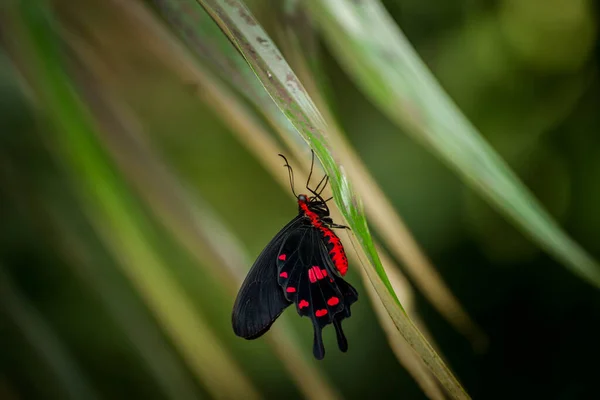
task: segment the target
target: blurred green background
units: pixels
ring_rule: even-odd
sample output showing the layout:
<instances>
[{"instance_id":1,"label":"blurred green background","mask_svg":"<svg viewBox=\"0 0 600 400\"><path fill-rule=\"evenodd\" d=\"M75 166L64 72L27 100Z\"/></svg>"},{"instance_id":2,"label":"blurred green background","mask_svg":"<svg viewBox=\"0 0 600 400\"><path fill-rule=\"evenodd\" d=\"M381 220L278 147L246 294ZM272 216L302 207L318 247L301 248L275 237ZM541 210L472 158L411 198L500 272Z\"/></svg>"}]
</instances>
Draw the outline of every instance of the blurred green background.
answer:
<instances>
[{"instance_id":1,"label":"blurred green background","mask_svg":"<svg viewBox=\"0 0 600 400\"><path fill-rule=\"evenodd\" d=\"M216 396L197 375L185 349L185 333L169 331L172 317L193 332L204 332L186 317L202 320L208 336L197 336L199 353L214 340L263 398L299 398L303 396L265 339L246 341L234 336L229 319L235 295L182 242L135 189L136 174L128 175L109 161L123 189L109 196L123 196L157 261L145 280L141 244L127 225L104 225L104 214L96 214L94 192L105 192L104 182L88 182L86 194L79 193L76 165L65 160L68 146L59 144L43 106L24 79L35 70L18 51L19 26L4 16L0 65L0 360L0 399L102 398L115 399L211 398ZM428 150L403 133L369 101L321 41L316 53L324 72L320 82L336 118L350 142L454 294L489 338L489 346L479 353L416 291L417 309L440 351L473 399L524 398L581 399L597 398L600 321L599 291L562 267L499 215ZM598 2L582 0L425 0L387 0L383 4L447 92L564 229L595 258L600 258L600 51ZM75 39L92 49L118 103L136 116L134 124L160 161L186 190L189 201L221 221L222 226L209 228L207 243L198 243L200 253L228 244L233 234L246 269L277 231L297 213L296 205L211 105L211 99L197 96L204 89L184 82L132 35L128 35L114 1L82 0L76 3L52 1L55 17ZM422 391L393 355L368 298L356 264L347 277L362 295L345 327L351 349L345 355L336 350L334 333L325 330L327 355L321 363L311 359L312 325L288 309L285 320L311 365L317 365L321 375L344 398L426 398ZM277 43L281 4L255 0L247 4ZM144 294L151 285L165 299L186 297L161 311ZM210 358L197 361L209 369L219 370L235 384L238 374ZM140 162L125 145L108 154L133 164ZM73 65L65 71L80 83L82 73ZM156 190L170 191L157 176ZM137 265L138 273L118 265ZM183 302L192 308L180 312Z\"/></svg>"}]
</instances>

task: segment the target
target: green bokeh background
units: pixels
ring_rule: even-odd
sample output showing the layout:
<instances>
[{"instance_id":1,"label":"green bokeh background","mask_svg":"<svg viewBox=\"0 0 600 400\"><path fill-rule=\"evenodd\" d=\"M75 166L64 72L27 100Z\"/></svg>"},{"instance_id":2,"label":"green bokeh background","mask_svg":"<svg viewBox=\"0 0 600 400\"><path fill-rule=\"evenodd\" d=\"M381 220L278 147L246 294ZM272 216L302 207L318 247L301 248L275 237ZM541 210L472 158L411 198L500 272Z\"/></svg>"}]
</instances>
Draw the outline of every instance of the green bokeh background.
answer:
<instances>
[{"instance_id":1,"label":"green bokeh background","mask_svg":"<svg viewBox=\"0 0 600 400\"><path fill-rule=\"evenodd\" d=\"M440 160L403 133L368 101L323 45L319 54L325 69L331 104L346 135L436 267L472 317L490 337L490 348L479 354L417 293L418 309L448 363L474 399L524 398L585 399L597 397L600 320L600 294L536 247L460 181ZM390 0L383 3L451 97L563 227L579 243L596 259L600 258L600 41L598 36L599 10L596 2L581 0L426 0ZM183 367L183 360L126 277L96 236L60 165L49 151L53 146L50 126L37 116L34 104L19 84L19 75L4 50L0 57L0 264L12 286L71 354L81 375L101 399L166 398L107 305L112 304L134 323L153 328L146 332ZM107 51L121 99L135 111L153 145L190 190L203 198L241 241L251 258L257 255L276 232L296 213L296 206L205 103L157 61L111 25L111 15L94 0L84 0L76 5L80 24L98 24L106 33L97 48ZM345 398L425 398L422 392L393 356L369 302L355 265L347 277L362 295L345 327L351 350L346 354L338 353L332 331L325 330L327 357L318 365ZM149 232L172 272L231 353L267 398L296 398L301 396L264 340L248 342L235 337L230 327L230 313L234 299L154 220ZM32 345L5 304L0 322L0 398L68 398L41 352ZM85 256L86 264L60 250L48 208L81 240L74 252ZM307 319L289 318L307 353L311 352L312 328ZM275 16L273 3L254 1L250 5L267 30ZM188 370L197 397L210 397ZM64 2L57 2L61 15L69 15ZM108 303L101 293L111 293ZM150 214L139 201L140 211Z\"/></svg>"}]
</instances>

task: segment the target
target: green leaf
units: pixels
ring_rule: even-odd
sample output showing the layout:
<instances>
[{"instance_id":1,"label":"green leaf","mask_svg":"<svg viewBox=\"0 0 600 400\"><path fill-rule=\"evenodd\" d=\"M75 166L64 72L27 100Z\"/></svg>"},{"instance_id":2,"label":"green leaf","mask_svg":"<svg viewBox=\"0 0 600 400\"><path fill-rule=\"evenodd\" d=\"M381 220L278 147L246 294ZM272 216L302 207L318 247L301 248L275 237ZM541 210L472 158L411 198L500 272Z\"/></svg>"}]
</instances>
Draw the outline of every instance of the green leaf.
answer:
<instances>
[{"instance_id":1,"label":"green leaf","mask_svg":"<svg viewBox=\"0 0 600 400\"><path fill-rule=\"evenodd\" d=\"M184 81L192 80L206 93L209 87L219 85L214 77L210 84L191 77L191 70L211 70L255 105L257 109L272 125L298 160L304 156L306 147L297 134L294 127L273 101L244 59L219 28L194 0L155 0L164 18L170 22L172 28L200 60L202 64L193 63L195 67L184 67L189 62L189 57L178 55L165 56L167 46L171 49L180 47L171 43L157 51L182 77ZM337 155L348 168L356 190L360 193L372 226L381 237L397 259L402 261L415 284L438 311L472 342L476 349L486 348L487 337L473 321L452 294L393 208L391 204L339 130L335 125L329 125L327 133L329 140L335 146ZM305 51L311 67L309 73L306 65L300 67L300 78L328 121L333 121L331 113L325 107L320 91L327 88L326 84L317 88L310 74L322 75L318 61L314 58L316 47L317 38L307 15L296 7L291 7L282 21L289 22L285 26L292 59L301 64ZM250 122L239 120L247 134L237 135L245 145L265 139L259 135ZM274 154L278 151L263 151L259 159L268 164L264 159L264 154ZM227 96L231 100L226 107L235 109L233 96ZM160 47L159 42L149 39L153 46ZM247 147L252 151L258 149L254 144ZM211 107L215 106L215 101L208 101ZM230 122L231 118L226 116L223 121ZM237 126L232 132L241 133ZM296 165L297 171L303 167Z\"/></svg>"},{"instance_id":2,"label":"green leaf","mask_svg":"<svg viewBox=\"0 0 600 400\"><path fill-rule=\"evenodd\" d=\"M79 55L79 59L89 72L86 81L86 98L102 130L103 142L122 173L133 183L140 196L167 230L196 260L202 274L212 274L215 279L220 280L224 289L234 297L242 283L251 262L238 240L207 202L197 194L192 195L186 186L170 169L139 128L143 125L130 110L110 93L110 77L97 66L97 60L85 52L83 47L75 45L74 40L67 40ZM316 364L307 358L286 321L286 316L281 316L276 326L272 327L267 338L271 347L307 399L338 399L339 395ZM178 44L142 3L126 2L115 5L114 13L120 17L115 23L128 28L119 33L132 37L136 42L144 43L161 55L174 59L179 66L185 63L183 54L177 52ZM241 112L235 113L238 108L232 101L223 99L224 93L218 90L221 86L213 75L198 69L197 75L213 107L225 113L224 119L239 120L246 127L254 123Z\"/></svg>"},{"instance_id":3,"label":"green leaf","mask_svg":"<svg viewBox=\"0 0 600 400\"><path fill-rule=\"evenodd\" d=\"M360 245L363 258L372 268L365 266L365 270L396 326L448 391L455 398L469 398L464 390L437 354L417 330L401 307L376 252L359 199L354 192L344 170L334 158L334 154L324 134L327 127L321 115L297 78L274 44L244 5L237 1L227 0L204 1L200 2L242 54L271 97L298 132L315 152L329 176L336 203Z\"/></svg>"},{"instance_id":4,"label":"green leaf","mask_svg":"<svg viewBox=\"0 0 600 400\"><path fill-rule=\"evenodd\" d=\"M572 271L593 285L600 287L600 266L575 242L563 231L500 157L462 113L443 90L382 6L378 1L363 1L318 0L305 3L322 30L332 50L338 57L342 66L348 71L362 89L389 118L433 151L498 210L511 219L513 223Z\"/></svg>"}]
</instances>

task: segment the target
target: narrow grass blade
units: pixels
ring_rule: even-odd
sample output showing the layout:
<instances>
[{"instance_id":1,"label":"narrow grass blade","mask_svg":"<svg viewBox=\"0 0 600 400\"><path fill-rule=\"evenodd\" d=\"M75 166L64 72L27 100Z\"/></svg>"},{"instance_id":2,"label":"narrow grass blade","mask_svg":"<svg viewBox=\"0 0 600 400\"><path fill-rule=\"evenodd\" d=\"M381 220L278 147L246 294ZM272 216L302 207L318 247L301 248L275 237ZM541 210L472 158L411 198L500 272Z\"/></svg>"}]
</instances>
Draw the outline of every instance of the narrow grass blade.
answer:
<instances>
[{"instance_id":1,"label":"narrow grass blade","mask_svg":"<svg viewBox=\"0 0 600 400\"><path fill-rule=\"evenodd\" d=\"M239 369L171 276L145 233L150 231L143 216L128 192L127 187L114 169L97 140L97 131L87 109L82 104L64 70L54 29L55 24L44 1L19 2L12 17L23 21L19 37L19 45L27 51L28 70L27 75L48 120L55 129L52 141L57 157L65 166L92 223L105 243L172 339L184 359L215 398L259 398L258 394L251 383Z\"/></svg>"},{"instance_id":2,"label":"narrow grass blade","mask_svg":"<svg viewBox=\"0 0 600 400\"><path fill-rule=\"evenodd\" d=\"M207 204L196 197L194 201L190 201L185 189L169 171L168 167L161 162L141 133L139 124L122 104L118 106L114 99L107 101L109 97L110 78L102 70L102 62L87 51L70 36L69 41L75 48L90 70L103 77L101 82L94 83L90 74L87 79L86 86L96 86L87 92L94 97L93 103L95 113L104 116L100 121L103 126L103 140L122 170L163 223L180 242L201 264L209 267L210 272L221 278L224 286L234 295L245 276L248 267L252 263L244 254L239 243L210 210ZM309 363L300 351L296 342L292 341L290 333L281 320L268 337L278 355L308 399L335 399L339 397L333 388L324 380L314 364ZM144 36L148 39L148 20L144 25L145 29L136 26L135 22L140 23L140 19L151 18L143 8L129 3L120 9L135 13L124 20L124 24L134 28L129 34Z\"/></svg>"},{"instance_id":3,"label":"narrow grass blade","mask_svg":"<svg viewBox=\"0 0 600 400\"><path fill-rule=\"evenodd\" d=\"M348 169L348 173L365 204L365 208L375 228L395 257L405 265L407 273L430 302L455 328L469 339L475 349L482 350L487 346L488 339L485 334L470 317L443 281L440 275L420 247L388 199L369 172L356 152L348 142L335 120L324 98L317 79L321 74L318 61L313 56L309 66L309 54L303 53L304 41L310 41L311 27L298 9L293 15L289 14L288 18L295 23L292 29L286 28L285 41L295 63L295 68L305 86L309 91L329 125L327 135L343 163ZM296 33L302 32L302 43Z\"/></svg>"},{"instance_id":4,"label":"narrow grass blade","mask_svg":"<svg viewBox=\"0 0 600 400\"><path fill-rule=\"evenodd\" d=\"M207 68L240 95L246 98L256 106L276 129L282 129L287 132L296 132L294 127L273 101L259 80L257 80L252 69L224 34L219 27L204 10L200 2L196 0L152 0L159 10L162 17L169 22L175 32L203 63ZM110 0L117 3L123 3L123 0ZM301 140L297 135L293 135L296 139Z\"/></svg>"},{"instance_id":5,"label":"narrow grass blade","mask_svg":"<svg viewBox=\"0 0 600 400\"><path fill-rule=\"evenodd\" d=\"M564 232L507 165L466 118L443 90L378 0L347 2L339 0L317 0L305 3L313 17L319 24L334 53L339 57L341 65L348 70L358 84L390 119L427 146L449 165L500 212L511 219L513 223L572 271L596 287L600 286L600 266L575 242Z\"/></svg>"},{"instance_id":6,"label":"narrow grass blade","mask_svg":"<svg viewBox=\"0 0 600 400\"><path fill-rule=\"evenodd\" d=\"M128 16L124 22L129 26L140 24L139 30L133 30L132 34L143 33L138 39L164 61L185 81L193 82L203 89L197 91L198 95L220 115L225 123L229 124L233 133L256 157L288 193L288 176L278 157L264 157L264 154L277 154L281 149L239 101L239 97L234 95L209 72L193 61L178 44L169 39L143 10L132 3L121 4L122 15ZM200 214L192 213L183 219L167 215L175 210L185 210L191 207L187 201L171 203L169 207L152 207L167 226L176 222L172 229L175 236L181 236L180 241L201 260L208 252L202 249L204 242L210 243L219 254L212 262L205 260L204 265L214 265L222 271L231 271L235 276L228 282L239 281L245 272L239 266L250 262L241 260L236 249L239 245L212 215L197 197L193 201ZM331 389L319 386L324 384L313 368L307 368L301 361L301 353L297 354L296 347L279 338L284 331L286 337L293 333L281 324L286 320L280 320L267 338L278 349L278 353L307 398L332 398ZM377 313L386 331L391 327L394 333L387 333L394 353L417 381L426 386L432 379L430 373L397 330L386 311ZM410 285L397 273L390 275L391 283L399 295L407 312L414 318L416 314ZM141 173L151 176L153 181L162 174L150 163L140 162L148 157L140 155L134 163ZM132 132L126 133L111 129L118 142L112 146L129 149L132 145L122 141ZM161 190L158 196L170 196L180 191L172 187L168 190ZM381 303L375 292L371 289L368 293L374 305ZM423 389L432 398L436 398L437 387ZM298 172L302 170L306 176L305 168L290 157ZM391 260L387 260L383 265L392 266ZM137 176L136 182L148 181ZM133 153L148 151L140 148ZM141 137L133 141L139 145ZM162 189L170 186L161 183ZM143 197L155 197L147 193ZM354 253L348 253L353 260ZM190 225L197 225L196 230Z\"/></svg>"},{"instance_id":7,"label":"narrow grass blade","mask_svg":"<svg viewBox=\"0 0 600 400\"><path fill-rule=\"evenodd\" d=\"M211 23L190 4L185 1L156 0L169 20L173 23L173 27L184 39L205 64L213 64L224 80L244 89L239 92L256 104L298 158L306 150L291 138L296 136L294 128L270 99L264 99L268 95L247 65L227 40L220 40L211 29ZM146 25L147 33L143 38L157 54L186 82L192 82L200 88L197 93L219 114L244 145L250 149L283 187L287 187L287 176L280 174L276 159L263 156L266 154L274 154L281 151L278 147L245 110L228 90L218 83L218 79L207 77L210 73L191 60L185 51L180 50L178 45L169 40L169 46L159 46L160 40L168 40L165 34L151 34L154 30ZM426 294L430 294L432 299L441 312L446 314L471 341L476 349L484 348L487 341L486 337L461 309L456 300L445 294L448 292L434 283L428 282L422 288ZM396 246L400 251L404 251L402 259L413 266L427 262L425 255L419 256L420 252L416 246L411 246L415 240L396 240L395 243L401 242L403 246ZM409 285L403 285L401 295L406 296L413 292ZM430 278L431 274L419 273L417 282ZM416 316L416 312L402 303L411 318ZM344 147L336 146L342 157L346 160ZM395 238L404 237L401 230L395 232ZM353 168L358 162L345 163ZM364 189L364 185L359 181L359 189ZM393 286L400 286L390 278ZM124 6L121 0L112 0ZM371 203L367 197L367 209ZM202 40L209 43L198 45ZM228 69L218 68L224 64ZM389 336L390 340L394 340L395 336ZM392 222L394 218L385 219ZM387 266L394 265L388 261ZM400 275L395 271L394 277ZM189 24L195 20L197 24ZM128 2L126 8L131 8ZM392 343L392 347L399 345Z\"/></svg>"},{"instance_id":8,"label":"narrow grass blade","mask_svg":"<svg viewBox=\"0 0 600 400\"><path fill-rule=\"evenodd\" d=\"M387 314L386 310L371 285L366 285L370 297L383 329L387 336L393 351L396 356L414 378L428 398L432 400L443 400L445 397L437 382L423 363L422 361L412 349L406 341L400 334ZM364 278L368 279L365 274L364 270L360 270Z\"/></svg>"},{"instance_id":9,"label":"narrow grass blade","mask_svg":"<svg viewBox=\"0 0 600 400\"><path fill-rule=\"evenodd\" d=\"M205 8L246 59L275 102L302 136L312 147L331 179L332 188L338 207L352 229L359 246L363 251L361 260L370 279L399 330L418 353L451 395L456 398L468 398L468 396L444 363L415 327L402 309L379 259L369 232L359 199L354 193L343 169L334 158L331 148L324 135L326 124L304 89L275 46L244 5L234 0L226 1L200 1Z\"/></svg>"},{"instance_id":10,"label":"narrow grass blade","mask_svg":"<svg viewBox=\"0 0 600 400\"><path fill-rule=\"evenodd\" d=\"M242 54L275 102L306 141L310 144L330 177L336 203L352 228L371 264L380 276L394 299L395 295L379 261L370 236L360 201L351 188L345 173L333 156L332 150L324 135L327 127L323 118L288 64L246 7L238 1L218 1L200 1L207 11L219 25Z\"/></svg>"},{"instance_id":11,"label":"narrow grass blade","mask_svg":"<svg viewBox=\"0 0 600 400\"><path fill-rule=\"evenodd\" d=\"M125 175L149 205L159 219L171 233L194 257L200 265L207 266L210 272L219 278L227 290L234 296L246 274L247 268L251 263L238 241L219 220L206 203L196 196L192 202L190 196L165 164L161 162L141 133L139 124L123 105L116 106L116 99L109 101L108 78L102 79L102 83L94 81L90 74L85 85L95 87L87 92L95 98L91 103L95 104L94 113L105 116L99 120L103 128L102 139ZM283 322L279 321L268 337L275 351L307 399L336 399L340 396L322 377L316 366L307 360ZM92 71L100 75L102 61L94 58L79 45L74 44L73 38L68 41L77 48L78 53ZM135 18L143 18L145 14L142 9L137 9Z\"/></svg>"}]
</instances>

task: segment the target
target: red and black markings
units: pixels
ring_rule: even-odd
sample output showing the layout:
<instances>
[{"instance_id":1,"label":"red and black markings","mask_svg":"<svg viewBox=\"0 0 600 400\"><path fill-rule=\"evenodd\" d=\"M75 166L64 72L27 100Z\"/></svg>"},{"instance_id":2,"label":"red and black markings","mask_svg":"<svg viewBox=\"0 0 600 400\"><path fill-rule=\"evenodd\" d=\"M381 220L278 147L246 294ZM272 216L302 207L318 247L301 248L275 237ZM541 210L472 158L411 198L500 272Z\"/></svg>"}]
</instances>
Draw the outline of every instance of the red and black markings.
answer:
<instances>
[{"instance_id":1,"label":"red and black markings","mask_svg":"<svg viewBox=\"0 0 600 400\"><path fill-rule=\"evenodd\" d=\"M332 247L329 253L336 268L343 277L347 273L348 267L348 262L342 244L340 240L331 229L324 225L323 224L319 216L314 212L310 210L306 201L298 200L298 204L304 213L310 220L311 224L316 228L319 229Z\"/></svg>"},{"instance_id":2,"label":"red and black markings","mask_svg":"<svg viewBox=\"0 0 600 400\"><path fill-rule=\"evenodd\" d=\"M319 280L320 280L324 279L327 275L327 271L324 269L322 269L318 266L313 266L308 272L308 276L311 283L315 283Z\"/></svg>"},{"instance_id":3,"label":"red and black markings","mask_svg":"<svg viewBox=\"0 0 600 400\"><path fill-rule=\"evenodd\" d=\"M338 304L339 304L340 301L338 297L334 296L332 296L327 300L327 304L330 306L334 306Z\"/></svg>"},{"instance_id":4,"label":"red and black markings","mask_svg":"<svg viewBox=\"0 0 600 400\"><path fill-rule=\"evenodd\" d=\"M327 309L320 309L316 311L315 314L316 317L322 317L328 314L328 313Z\"/></svg>"},{"instance_id":5,"label":"red and black markings","mask_svg":"<svg viewBox=\"0 0 600 400\"><path fill-rule=\"evenodd\" d=\"M342 321L350 316L350 306L358 300L358 294L354 288L341 277L347 273L348 261L340 240L333 231L342 225L335 224L331 218L327 203L330 199L325 200L320 196L330 180L325 175L313 191L309 186L314 164L314 154L306 187L314 196L298 195L294 192L293 171L286 158L281 154L289 173L291 190L298 200L298 213L267 245L256 260L241 287L233 308L232 323L235 334L246 339L255 339L266 333L285 308L295 303L300 316L309 317L314 328L313 354L316 359L323 359L325 352L322 335L323 329L329 325L334 325L339 349L343 352L348 351L348 344L342 328Z\"/></svg>"},{"instance_id":6,"label":"red and black markings","mask_svg":"<svg viewBox=\"0 0 600 400\"><path fill-rule=\"evenodd\" d=\"M308 307L310 305L309 302L303 299L304 300L301 300L298 304L298 308L300 309Z\"/></svg>"}]
</instances>

